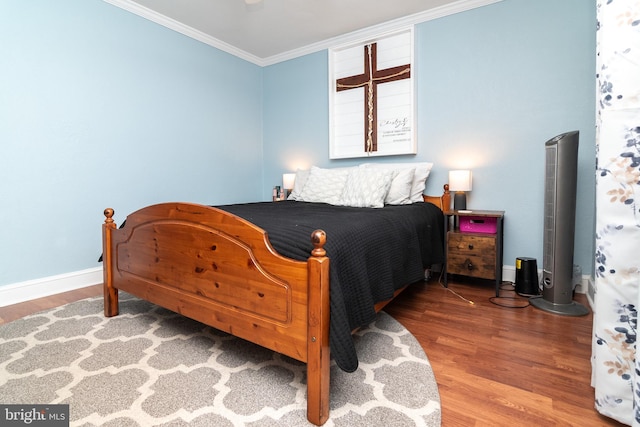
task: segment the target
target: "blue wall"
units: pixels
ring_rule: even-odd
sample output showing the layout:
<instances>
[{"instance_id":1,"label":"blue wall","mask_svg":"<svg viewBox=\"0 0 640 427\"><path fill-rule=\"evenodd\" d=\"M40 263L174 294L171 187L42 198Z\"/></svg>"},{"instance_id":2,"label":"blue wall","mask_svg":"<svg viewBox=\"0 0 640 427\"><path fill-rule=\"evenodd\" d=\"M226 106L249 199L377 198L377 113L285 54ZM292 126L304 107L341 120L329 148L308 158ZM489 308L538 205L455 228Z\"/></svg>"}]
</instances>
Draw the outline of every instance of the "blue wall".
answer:
<instances>
[{"instance_id":1,"label":"blue wall","mask_svg":"<svg viewBox=\"0 0 640 427\"><path fill-rule=\"evenodd\" d=\"M262 68L98 0L68 0L52 2L47 0L2 0L0 10L0 192L0 286L95 267L101 250L101 226L104 207L114 207L118 223L134 209L160 201L183 200L214 204L260 199L262 191Z\"/></svg>"},{"instance_id":2,"label":"blue wall","mask_svg":"<svg viewBox=\"0 0 640 427\"><path fill-rule=\"evenodd\" d=\"M469 168L473 170L473 191L468 194L468 206L472 209L506 210L504 264L514 266L516 256L537 257L541 268L542 251L544 160L544 143L555 135L572 130L580 130L579 177L577 204L575 261L587 275L592 272L594 243L595 139L595 3L582 0L505 0L499 3L419 24L415 30L416 55L418 154L373 161L431 161L436 164L427 184L427 194L440 194L450 169ZM281 172L294 170L298 165L343 166L364 160L328 160L328 130L327 53L322 52L266 68L264 75L265 101L264 114L265 192L281 181Z\"/></svg>"},{"instance_id":3,"label":"blue wall","mask_svg":"<svg viewBox=\"0 0 640 427\"><path fill-rule=\"evenodd\" d=\"M0 286L98 266L103 208L114 207L118 223L130 211L159 201L182 200L213 204L270 199L272 186L281 184L281 173L312 165L339 166L358 164L363 159L328 160L328 76L326 51L261 68L98 0L66 0L61 2L6 0L0 2L0 95ZM418 155L380 159L376 161L432 161L436 164L427 184L428 194L439 194L451 168L468 167L474 170L474 190L468 195L470 208L506 210L505 265L513 266L516 256L541 257L544 142L557 134L576 129L581 131L575 261L588 273L592 271L595 170L595 3L582 0L504 0L503 2L416 25L416 74L418 101Z\"/></svg>"},{"instance_id":4,"label":"blue wall","mask_svg":"<svg viewBox=\"0 0 640 427\"><path fill-rule=\"evenodd\" d=\"M282 173L308 168L312 165L329 166L329 123L327 50L317 53L308 55L264 68L263 78L264 94L263 118L264 122L264 136L265 196L270 194L274 185L282 185Z\"/></svg>"}]
</instances>

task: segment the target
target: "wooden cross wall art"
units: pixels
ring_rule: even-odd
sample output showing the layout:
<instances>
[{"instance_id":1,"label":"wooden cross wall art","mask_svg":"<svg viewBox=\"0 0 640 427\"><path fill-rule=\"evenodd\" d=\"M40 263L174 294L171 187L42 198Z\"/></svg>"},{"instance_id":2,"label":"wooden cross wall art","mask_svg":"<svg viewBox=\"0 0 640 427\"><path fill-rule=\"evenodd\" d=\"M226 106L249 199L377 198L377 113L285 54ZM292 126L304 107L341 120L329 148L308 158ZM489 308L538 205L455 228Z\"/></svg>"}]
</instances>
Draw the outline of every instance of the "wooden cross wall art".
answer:
<instances>
[{"instance_id":1,"label":"wooden cross wall art","mask_svg":"<svg viewBox=\"0 0 640 427\"><path fill-rule=\"evenodd\" d=\"M374 156L386 156L416 153L414 118L413 52L413 31L410 29L368 42L330 50L330 128L331 132L330 151L330 159Z\"/></svg>"}]
</instances>

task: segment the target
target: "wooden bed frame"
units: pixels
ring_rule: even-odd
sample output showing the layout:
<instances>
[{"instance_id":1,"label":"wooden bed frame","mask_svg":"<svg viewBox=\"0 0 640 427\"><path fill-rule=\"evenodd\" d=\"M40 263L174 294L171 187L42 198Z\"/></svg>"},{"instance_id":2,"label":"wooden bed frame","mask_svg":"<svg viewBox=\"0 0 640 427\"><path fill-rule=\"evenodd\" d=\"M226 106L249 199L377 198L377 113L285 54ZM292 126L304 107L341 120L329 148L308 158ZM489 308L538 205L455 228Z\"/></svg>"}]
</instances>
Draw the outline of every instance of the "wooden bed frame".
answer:
<instances>
[{"instance_id":1,"label":"wooden bed frame","mask_svg":"<svg viewBox=\"0 0 640 427\"><path fill-rule=\"evenodd\" d=\"M126 226L119 230L113 220L114 210L108 207L104 212L106 218L103 227L104 311L107 318L118 314L118 289L213 327L301 361L307 364L307 418L312 424L323 425L329 417L330 354L329 337L330 316L329 281L329 260L323 247L327 237L322 230L313 231L311 238L314 248L307 262L293 260L279 255L271 246L265 231L243 219L216 208L186 203L166 203L146 207L127 217ZM447 211L450 206L450 193L446 184L442 196L424 196L425 200ZM379 311L387 302L376 305Z\"/></svg>"}]
</instances>

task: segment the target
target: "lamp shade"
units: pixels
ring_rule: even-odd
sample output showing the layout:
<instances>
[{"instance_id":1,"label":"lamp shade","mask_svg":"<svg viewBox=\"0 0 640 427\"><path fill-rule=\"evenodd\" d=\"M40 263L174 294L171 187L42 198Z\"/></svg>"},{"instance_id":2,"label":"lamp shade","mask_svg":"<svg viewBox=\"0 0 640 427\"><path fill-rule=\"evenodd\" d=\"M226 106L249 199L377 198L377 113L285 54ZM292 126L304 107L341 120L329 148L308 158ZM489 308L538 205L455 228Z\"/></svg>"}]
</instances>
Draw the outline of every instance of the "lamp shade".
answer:
<instances>
[{"instance_id":1,"label":"lamp shade","mask_svg":"<svg viewBox=\"0 0 640 427\"><path fill-rule=\"evenodd\" d=\"M283 174L283 188L287 190L292 190L294 187L295 177L295 173L287 173Z\"/></svg>"},{"instance_id":2,"label":"lamp shade","mask_svg":"<svg viewBox=\"0 0 640 427\"><path fill-rule=\"evenodd\" d=\"M472 172L469 170L453 170L449 172L449 189L452 191L472 191Z\"/></svg>"}]
</instances>

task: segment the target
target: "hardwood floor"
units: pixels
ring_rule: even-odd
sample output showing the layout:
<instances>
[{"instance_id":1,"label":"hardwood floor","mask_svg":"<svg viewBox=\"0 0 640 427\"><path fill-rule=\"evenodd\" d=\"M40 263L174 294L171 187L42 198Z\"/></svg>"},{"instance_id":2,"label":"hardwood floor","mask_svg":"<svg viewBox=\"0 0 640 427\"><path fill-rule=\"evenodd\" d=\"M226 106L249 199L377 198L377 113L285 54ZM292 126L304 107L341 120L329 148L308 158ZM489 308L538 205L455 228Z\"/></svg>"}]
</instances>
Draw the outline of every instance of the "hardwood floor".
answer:
<instances>
[{"instance_id":1,"label":"hardwood floor","mask_svg":"<svg viewBox=\"0 0 640 427\"><path fill-rule=\"evenodd\" d=\"M489 301L494 292L492 283L459 281L449 281L449 290L442 287L435 279L428 283L411 286L384 309L409 329L422 345L432 365L439 387L442 404L442 423L443 427L458 426L621 426L623 425L598 414L593 407L594 392L590 385L591 326L592 316L570 317L551 314L530 306L523 308L504 308ZM77 300L101 294L102 286L98 285L79 290L0 308L0 324L43 310ZM517 299L500 298L496 303L522 306L528 302L505 285L500 297L509 297ZM576 300L587 305L585 295L577 295Z\"/></svg>"},{"instance_id":2,"label":"hardwood floor","mask_svg":"<svg viewBox=\"0 0 640 427\"><path fill-rule=\"evenodd\" d=\"M7 306L0 307L0 325L23 317L32 314L48 309L63 305L67 303L102 294L102 284L79 289L74 291L66 292L43 298L36 299L25 302Z\"/></svg>"},{"instance_id":3,"label":"hardwood floor","mask_svg":"<svg viewBox=\"0 0 640 427\"><path fill-rule=\"evenodd\" d=\"M449 282L449 288L473 303L469 303L432 280L428 284L411 287L385 308L387 312L404 325L422 344L434 370L441 397L443 426L622 426L622 424L600 415L594 408L594 390L590 385L591 367L590 363L591 347L592 314L581 317L555 315L530 306L523 308L507 308L491 303L490 298L496 294L493 283L458 280ZM520 306L528 304L527 299L516 294L512 285L504 285L499 298L493 302L503 305ZM586 295L577 295L576 300L588 306Z\"/></svg>"}]
</instances>

